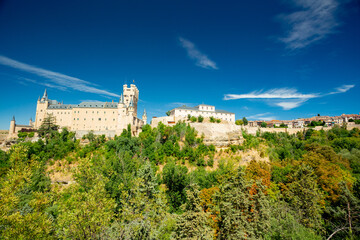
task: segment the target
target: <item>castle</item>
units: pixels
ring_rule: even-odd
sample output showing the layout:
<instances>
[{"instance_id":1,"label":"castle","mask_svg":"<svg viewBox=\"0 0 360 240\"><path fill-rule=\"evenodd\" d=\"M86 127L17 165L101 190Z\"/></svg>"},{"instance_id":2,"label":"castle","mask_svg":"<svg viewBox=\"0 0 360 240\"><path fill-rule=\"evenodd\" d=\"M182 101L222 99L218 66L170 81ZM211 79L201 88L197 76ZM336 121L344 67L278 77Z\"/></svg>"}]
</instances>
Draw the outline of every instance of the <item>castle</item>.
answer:
<instances>
[{"instance_id":1,"label":"castle","mask_svg":"<svg viewBox=\"0 0 360 240\"><path fill-rule=\"evenodd\" d=\"M131 126L132 135L137 135L141 130L142 126L147 123L147 117L145 109L141 120L137 116L137 109L139 97L139 91L135 85L131 84L129 88L127 84L125 84L118 103L114 102L83 102L79 104L64 104L54 100L49 100L46 89L41 99L40 96L37 102L35 121L30 120L29 125L17 125L14 116L10 124L9 137L16 137L19 131L29 131L39 129L39 128L46 117L53 116L55 120L55 124L62 128L66 127L68 130L75 131L78 137L86 134L90 131L94 131L94 134L104 134L109 137L122 134L123 129L127 128L129 123Z\"/></svg>"}]
</instances>

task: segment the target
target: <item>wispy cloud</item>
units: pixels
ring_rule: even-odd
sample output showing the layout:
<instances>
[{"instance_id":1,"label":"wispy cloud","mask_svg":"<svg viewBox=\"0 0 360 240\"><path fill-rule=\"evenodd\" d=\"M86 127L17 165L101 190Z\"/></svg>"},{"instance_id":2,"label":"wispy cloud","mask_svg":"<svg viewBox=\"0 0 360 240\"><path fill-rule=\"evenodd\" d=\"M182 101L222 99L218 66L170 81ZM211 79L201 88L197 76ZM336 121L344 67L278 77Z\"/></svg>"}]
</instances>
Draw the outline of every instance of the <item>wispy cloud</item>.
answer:
<instances>
[{"instance_id":1,"label":"wispy cloud","mask_svg":"<svg viewBox=\"0 0 360 240\"><path fill-rule=\"evenodd\" d=\"M270 99L274 98L281 99L306 99L318 97L318 94L304 94L297 92L297 90L293 88L277 88L275 89L271 89L267 91L263 92L262 90L258 91L254 91L250 93L246 94L227 94L224 96L224 100L243 99Z\"/></svg>"},{"instance_id":2,"label":"wispy cloud","mask_svg":"<svg viewBox=\"0 0 360 240\"><path fill-rule=\"evenodd\" d=\"M281 107L285 110L290 110L294 108L296 108L300 106L309 99L294 99L296 100L292 100L284 101L274 102L274 105Z\"/></svg>"},{"instance_id":3,"label":"wispy cloud","mask_svg":"<svg viewBox=\"0 0 360 240\"><path fill-rule=\"evenodd\" d=\"M285 43L287 48L293 50L304 48L320 40L325 38L330 34L335 32L335 29L339 24L335 16L340 4L338 0L294 0L292 1L297 7L301 8L299 10L290 14L280 16L281 19L285 24L287 28L287 35L279 39L281 41Z\"/></svg>"},{"instance_id":4,"label":"wispy cloud","mask_svg":"<svg viewBox=\"0 0 360 240\"><path fill-rule=\"evenodd\" d=\"M188 55L191 59L195 60L195 64L200 67L208 69L218 69L218 68L215 62L209 59L208 56L200 52L193 43L188 40L181 37L179 37L179 40L182 47L186 50Z\"/></svg>"},{"instance_id":5,"label":"wispy cloud","mask_svg":"<svg viewBox=\"0 0 360 240\"><path fill-rule=\"evenodd\" d=\"M253 115L246 117L250 120L262 120L267 121L276 119L276 117L271 114L273 113L267 112L266 113L262 113Z\"/></svg>"},{"instance_id":6,"label":"wispy cloud","mask_svg":"<svg viewBox=\"0 0 360 240\"><path fill-rule=\"evenodd\" d=\"M352 88L356 86L354 85L343 85L341 86L337 88L336 87L334 92L330 92L329 94L331 94L344 93L348 91Z\"/></svg>"},{"instance_id":7,"label":"wispy cloud","mask_svg":"<svg viewBox=\"0 0 360 240\"><path fill-rule=\"evenodd\" d=\"M9 67L25 72L47 79L48 82L43 82L32 80L34 84L35 83L43 85L50 87L58 88L60 90L72 89L78 91L91 93L109 96L115 97L119 97L119 95L108 91L97 88L97 85L81 79L63 74L44 69L20 62L4 56L0 56L0 64Z\"/></svg>"},{"instance_id":8,"label":"wispy cloud","mask_svg":"<svg viewBox=\"0 0 360 240\"><path fill-rule=\"evenodd\" d=\"M285 110L290 110L299 107L307 101L314 98L318 98L327 96L333 94L344 93L356 86L352 84L350 85L343 85L334 89L336 90L328 93L301 93L297 90L293 88L280 88L272 89L265 91L261 90L259 91L255 91L245 94L225 94L223 100L249 99L259 99L264 101L271 106L277 106L282 108Z\"/></svg>"}]
</instances>

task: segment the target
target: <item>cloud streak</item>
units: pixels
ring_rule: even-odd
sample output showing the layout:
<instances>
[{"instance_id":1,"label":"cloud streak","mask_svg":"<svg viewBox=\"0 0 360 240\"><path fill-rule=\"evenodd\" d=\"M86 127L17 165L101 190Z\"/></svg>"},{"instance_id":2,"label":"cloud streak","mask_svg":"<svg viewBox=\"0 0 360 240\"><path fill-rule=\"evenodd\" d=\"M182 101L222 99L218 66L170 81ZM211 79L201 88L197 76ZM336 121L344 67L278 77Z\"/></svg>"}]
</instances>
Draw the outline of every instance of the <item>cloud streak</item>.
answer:
<instances>
[{"instance_id":1,"label":"cloud streak","mask_svg":"<svg viewBox=\"0 0 360 240\"><path fill-rule=\"evenodd\" d=\"M179 41L182 47L186 50L189 57L193 60L194 60L196 65L203 68L208 69L218 69L218 68L215 62L209 59L208 56L200 52L193 43L188 40L181 37L179 37Z\"/></svg>"},{"instance_id":2,"label":"cloud streak","mask_svg":"<svg viewBox=\"0 0 360 240\"><path fill-rule=\"evenodd\" d=\"M335 15L340 5L338 0L293 0L296 6L302 9L287 15L280 16L280 19L286 24L287 34L285 37L279 38L279 40L286 44L286 48L293 50L304 48L327 37L330 34L334 33L336 28L339 24Z\"/></svg>"},{"instance_id":3,"label":"cloud streak","mask_svg":"<svg viewBox=\"0 0 360 240\"><path fill-rule=\"evenodd\" d=\"M334 94L344 93L356 86L352 84L350 85L343 85L334 89L336 90L328 93L308 93L306 94L298 92L295 88L280 88L272 89L265 91L261 90L259 91L255 91L245 94L225 94L223 100L250 99L258 99L263 100L267 103L272 106L277 106L283 108L283 110L290 110L299 107L304 103L313 98L318 98Z\"/></svg>"},{"instance_id":4,"label":"cloud streak","mask_svg":"<svg viewBox=\"0 0 360 240\"><path fill-rule=\"evenodd\" d=\"M296 89L290 88L277 88L275 89L271 89L267 91L263 92L262 90L260 91L254 91L250 93L246 94L227 94L224 96L224 100L245 99L270 99L274 98L281 99L306 99L318 97L318 94L306 94L298 93Z\"/></svg>"},{"instance_id":5,"label":"cloud streak","mask_svg":"<svg viewBox=\"0 0 360 240\"><path fill-rule=\"evenodd\" d=\"M99 89L96 84L91 83L87 81L74 77L37 67L17 61L7 57L0 55L0 64L9 67L25 72L47 79L51 83L44 83L33 80L25 79L29 82L37 82L37 83L45 86L58 88L60 90L72 89L78 91L91 93L98 94L115 97L119 97L119 95L105 90Z\"/></svg>"},{"instance_id":6,"label":"cloud streak","mask_svg":"<svg viewBox=\"0 0 360 240\"><path fill-rule=\"evenodd\" d=\"M273 114L269 112L266 113L262 113L249 116L247 118L251 120L261 120L268 121L276 119L276 117L271 115Z\"/></svg>"}]
</instances>

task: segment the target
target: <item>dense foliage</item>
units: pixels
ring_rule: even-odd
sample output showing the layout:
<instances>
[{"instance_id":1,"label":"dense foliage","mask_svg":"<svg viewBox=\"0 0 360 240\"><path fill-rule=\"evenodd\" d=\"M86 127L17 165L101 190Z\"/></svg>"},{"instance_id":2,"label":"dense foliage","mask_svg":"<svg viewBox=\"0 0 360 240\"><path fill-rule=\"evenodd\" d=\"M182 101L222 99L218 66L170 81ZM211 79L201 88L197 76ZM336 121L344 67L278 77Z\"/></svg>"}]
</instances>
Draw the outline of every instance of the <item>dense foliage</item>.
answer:
<instances>
[{"instance_id":1,"label":"dense foliage","mask_svg":"<svg viewBox=\"0 0 360 240\"><path fill-rule=\"evenodd\" d=\"M243 132L244 142L240 145L233 145L226 149L217 149L212 145L206 146L195 130L185 123L179 123L172 127L161 124L155 129L146 124L138 137L132 137L130 129L124 130L122 134L111 139L89 133L82 138L88 140L86 145L65 128L60 133L50 119L41 129L41 138L34 143L23 138L7 152L0 151L0 239L327 239L359 239L360 225L360 131L356 128L349 131L341 127L335 127L328 131L310 129L297 134L258 132L256 136ZM258 151L260 158L243 158L244 153Z\"/></svg>"}]
</instances>

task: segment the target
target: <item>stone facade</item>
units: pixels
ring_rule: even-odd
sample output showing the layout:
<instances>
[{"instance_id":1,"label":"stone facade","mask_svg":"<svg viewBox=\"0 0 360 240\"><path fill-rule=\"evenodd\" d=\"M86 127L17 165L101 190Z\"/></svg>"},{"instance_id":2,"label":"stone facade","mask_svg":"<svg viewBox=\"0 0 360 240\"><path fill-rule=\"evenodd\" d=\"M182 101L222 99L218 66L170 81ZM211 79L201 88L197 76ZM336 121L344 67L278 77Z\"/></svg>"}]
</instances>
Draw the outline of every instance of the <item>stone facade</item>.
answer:
<instances>
[{"instance_id":1,"label":"stone facade","mask_svg":"<svg viewBox=\"0 0 360 240\"><path fill-rule=\"evenodd\" d=\"M72 131L74 131L81 135L88 133L90 131L94 131L95 134L99 133L109 136L120 135L124 128L125 130L130 123L132 134L136 135L140 132L143 125L146 124L147 116L145 110L141 120L137 116L137 106L139 98L139 91L135 85L131 84L129 88L126 83L123 87L123 93L118 102L83 102L79 104L64 104L54 100L50 100L48 97L47 91L45 90L43 97L38 99L37 104L35 121L32 125L34 129L38 129L46 117L50 115L54 117L57 125L61 128L65 127ZM11 124L9 135L13 128Z\"/></svg>"},{"instance_id":2,"label":"stone facade","mask_svg":"<svg viewBox=\"0 0 360 240\"><path fill-rule=\"evenodd\" d=\"M184 118L188 116L188 115L195 116L195 117L202 116L205 118L213 117L219 119L229 122L231 122L235 123L235 114L224 110L215 110L215 106L214 106L202 104L195 107L190 107L184 106L180 107L170 110L170 116L174 116L176 118Z\"/></svg>"}]
</instances>

